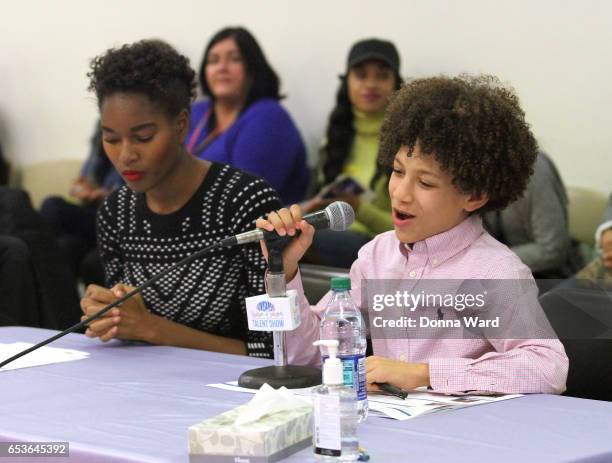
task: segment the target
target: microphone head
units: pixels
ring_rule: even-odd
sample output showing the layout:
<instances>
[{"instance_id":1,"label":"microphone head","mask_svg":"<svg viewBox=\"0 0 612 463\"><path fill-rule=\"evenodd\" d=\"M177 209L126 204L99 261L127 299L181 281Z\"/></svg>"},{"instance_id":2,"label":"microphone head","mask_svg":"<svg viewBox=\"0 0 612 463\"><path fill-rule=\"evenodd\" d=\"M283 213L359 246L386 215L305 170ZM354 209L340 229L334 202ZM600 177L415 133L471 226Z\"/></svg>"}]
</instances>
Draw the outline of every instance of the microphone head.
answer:
<instances>
[{"instance_id":1,"label":"microphone head","mask_svg":"<svg viewBox=\"0 0 612 463\"><path fill-rule=\"evenodd\" d=\"M343 231L349 228L354 221L355 215L353 208L348 203L341 201L335 201L327 206L325 210L329 219L329 228L334 231Z\"/></svg>"}]
</instances>

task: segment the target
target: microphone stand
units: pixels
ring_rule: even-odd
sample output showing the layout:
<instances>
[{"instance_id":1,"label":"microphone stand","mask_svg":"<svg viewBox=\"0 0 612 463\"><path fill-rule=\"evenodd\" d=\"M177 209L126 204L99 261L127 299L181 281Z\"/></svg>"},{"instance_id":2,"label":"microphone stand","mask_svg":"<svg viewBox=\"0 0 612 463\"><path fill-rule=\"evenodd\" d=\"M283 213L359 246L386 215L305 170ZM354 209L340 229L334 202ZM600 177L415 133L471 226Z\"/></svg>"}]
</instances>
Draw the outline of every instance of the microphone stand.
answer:
<instances>
[{"instance_id":1,"label":"microphone stand","mask_svg":"<svg viewBox=\"0 0 612 463\"><path fill-rule=\"evenodd\" d=\"M265 276L266 280L266 291L269 297L282 297L286 296L286 278L283 271L282 254L282 250L280 245L272 245L269 250L268 263L268 271ZM287 365L287 356L284 331L273 331L273 341L275 365L280 367Z\"/></svg>"},{"instance_id":2,"label":"microphone stand","mask_svg":"<svg viewBox=\"0 0 612 463\"><path fill-rule=\"evenodd\" d=\"M284 331L273 331L273 340L275 365L249 370L240 375L238 382L239 386L258 390L265 382L276 389L284 386L289 389L304 388L321 384L321 370L308 366L288 365ZM269 297L286 297L286 279L283 268L282 251L287 241L273 236L266 240L268 251L268 270L266 274L266 292Z\"/></svg>"}]
</instances>

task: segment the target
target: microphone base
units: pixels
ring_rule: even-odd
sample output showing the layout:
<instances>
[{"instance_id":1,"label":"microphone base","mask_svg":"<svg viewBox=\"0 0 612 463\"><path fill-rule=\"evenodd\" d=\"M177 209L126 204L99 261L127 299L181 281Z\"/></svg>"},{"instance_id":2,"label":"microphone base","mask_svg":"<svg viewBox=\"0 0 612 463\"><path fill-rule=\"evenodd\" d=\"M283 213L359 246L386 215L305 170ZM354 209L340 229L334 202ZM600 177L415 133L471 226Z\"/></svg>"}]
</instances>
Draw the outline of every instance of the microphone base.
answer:
<instances>
[{"instance_id":1,"label":"microphone base","mask_svg":"<svg viewBox=\"0 0 612 463\"><path fill-rule=\"evenodd\" d=\"M259 389L265 382L274 388L277 389L283 386L289 389L304 388L319 385L322 381L321 370L313 367L292 365L287 365L283 366L270 366L249 370L240 375L238 382L238 386L253 389Z\"/></svg>"}]
</instances>

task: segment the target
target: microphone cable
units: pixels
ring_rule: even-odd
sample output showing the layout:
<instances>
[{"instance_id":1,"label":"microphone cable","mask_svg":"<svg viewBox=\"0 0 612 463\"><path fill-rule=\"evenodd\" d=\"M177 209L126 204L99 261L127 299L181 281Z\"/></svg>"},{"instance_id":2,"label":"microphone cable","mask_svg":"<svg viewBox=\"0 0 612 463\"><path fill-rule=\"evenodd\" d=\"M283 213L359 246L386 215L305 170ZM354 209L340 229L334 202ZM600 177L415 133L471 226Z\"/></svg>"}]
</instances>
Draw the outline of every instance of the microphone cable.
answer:
<instances>
[{"instance_id":1,"label":"microphone cable","mask_svg":"<svg viewBox=\"0 0 612 463\"><path fill-rule=\"evenodd\" d=\"M194 260L215 249L225 247L220 241L204 248L185 258L163 271L157 274L142 284L115 301L109 304L97 312L86 319L59 333L39 343L24 350L5 360L0 363L0 368L56 340L68 334L83 328L91 322L102 316L115 307L119 305L131 297L154 283L174 270L182 266L190 263Z\"/></svg>"}]
</instances>

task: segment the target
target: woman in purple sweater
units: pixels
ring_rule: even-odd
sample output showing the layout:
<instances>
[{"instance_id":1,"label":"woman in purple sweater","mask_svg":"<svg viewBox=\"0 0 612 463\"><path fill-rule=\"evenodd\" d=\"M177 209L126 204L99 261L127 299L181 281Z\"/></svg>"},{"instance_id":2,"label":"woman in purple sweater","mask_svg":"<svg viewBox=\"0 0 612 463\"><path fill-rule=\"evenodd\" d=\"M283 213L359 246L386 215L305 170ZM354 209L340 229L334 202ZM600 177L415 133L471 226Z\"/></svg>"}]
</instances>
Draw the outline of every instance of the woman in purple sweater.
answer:
<instances>
[{"instance_id":1,"label":"woman in purple sweater","mask_svg":"<svg viewBox=\"0 0 612 463\"><path fill-rule=\"evenodd\" d=\"M199 73L199 81L202 91L208 98L192 105L190 128L186 141L187 150L202 159L224 163L264 178L276 189L284 204L303 200L309 180L309 176L304 145L298 130L287 112L279 103L279 78L266 60L261 49L255 39L245 28L224 28L213 36L206 48Z\"/></svg>"}]
</instances>

